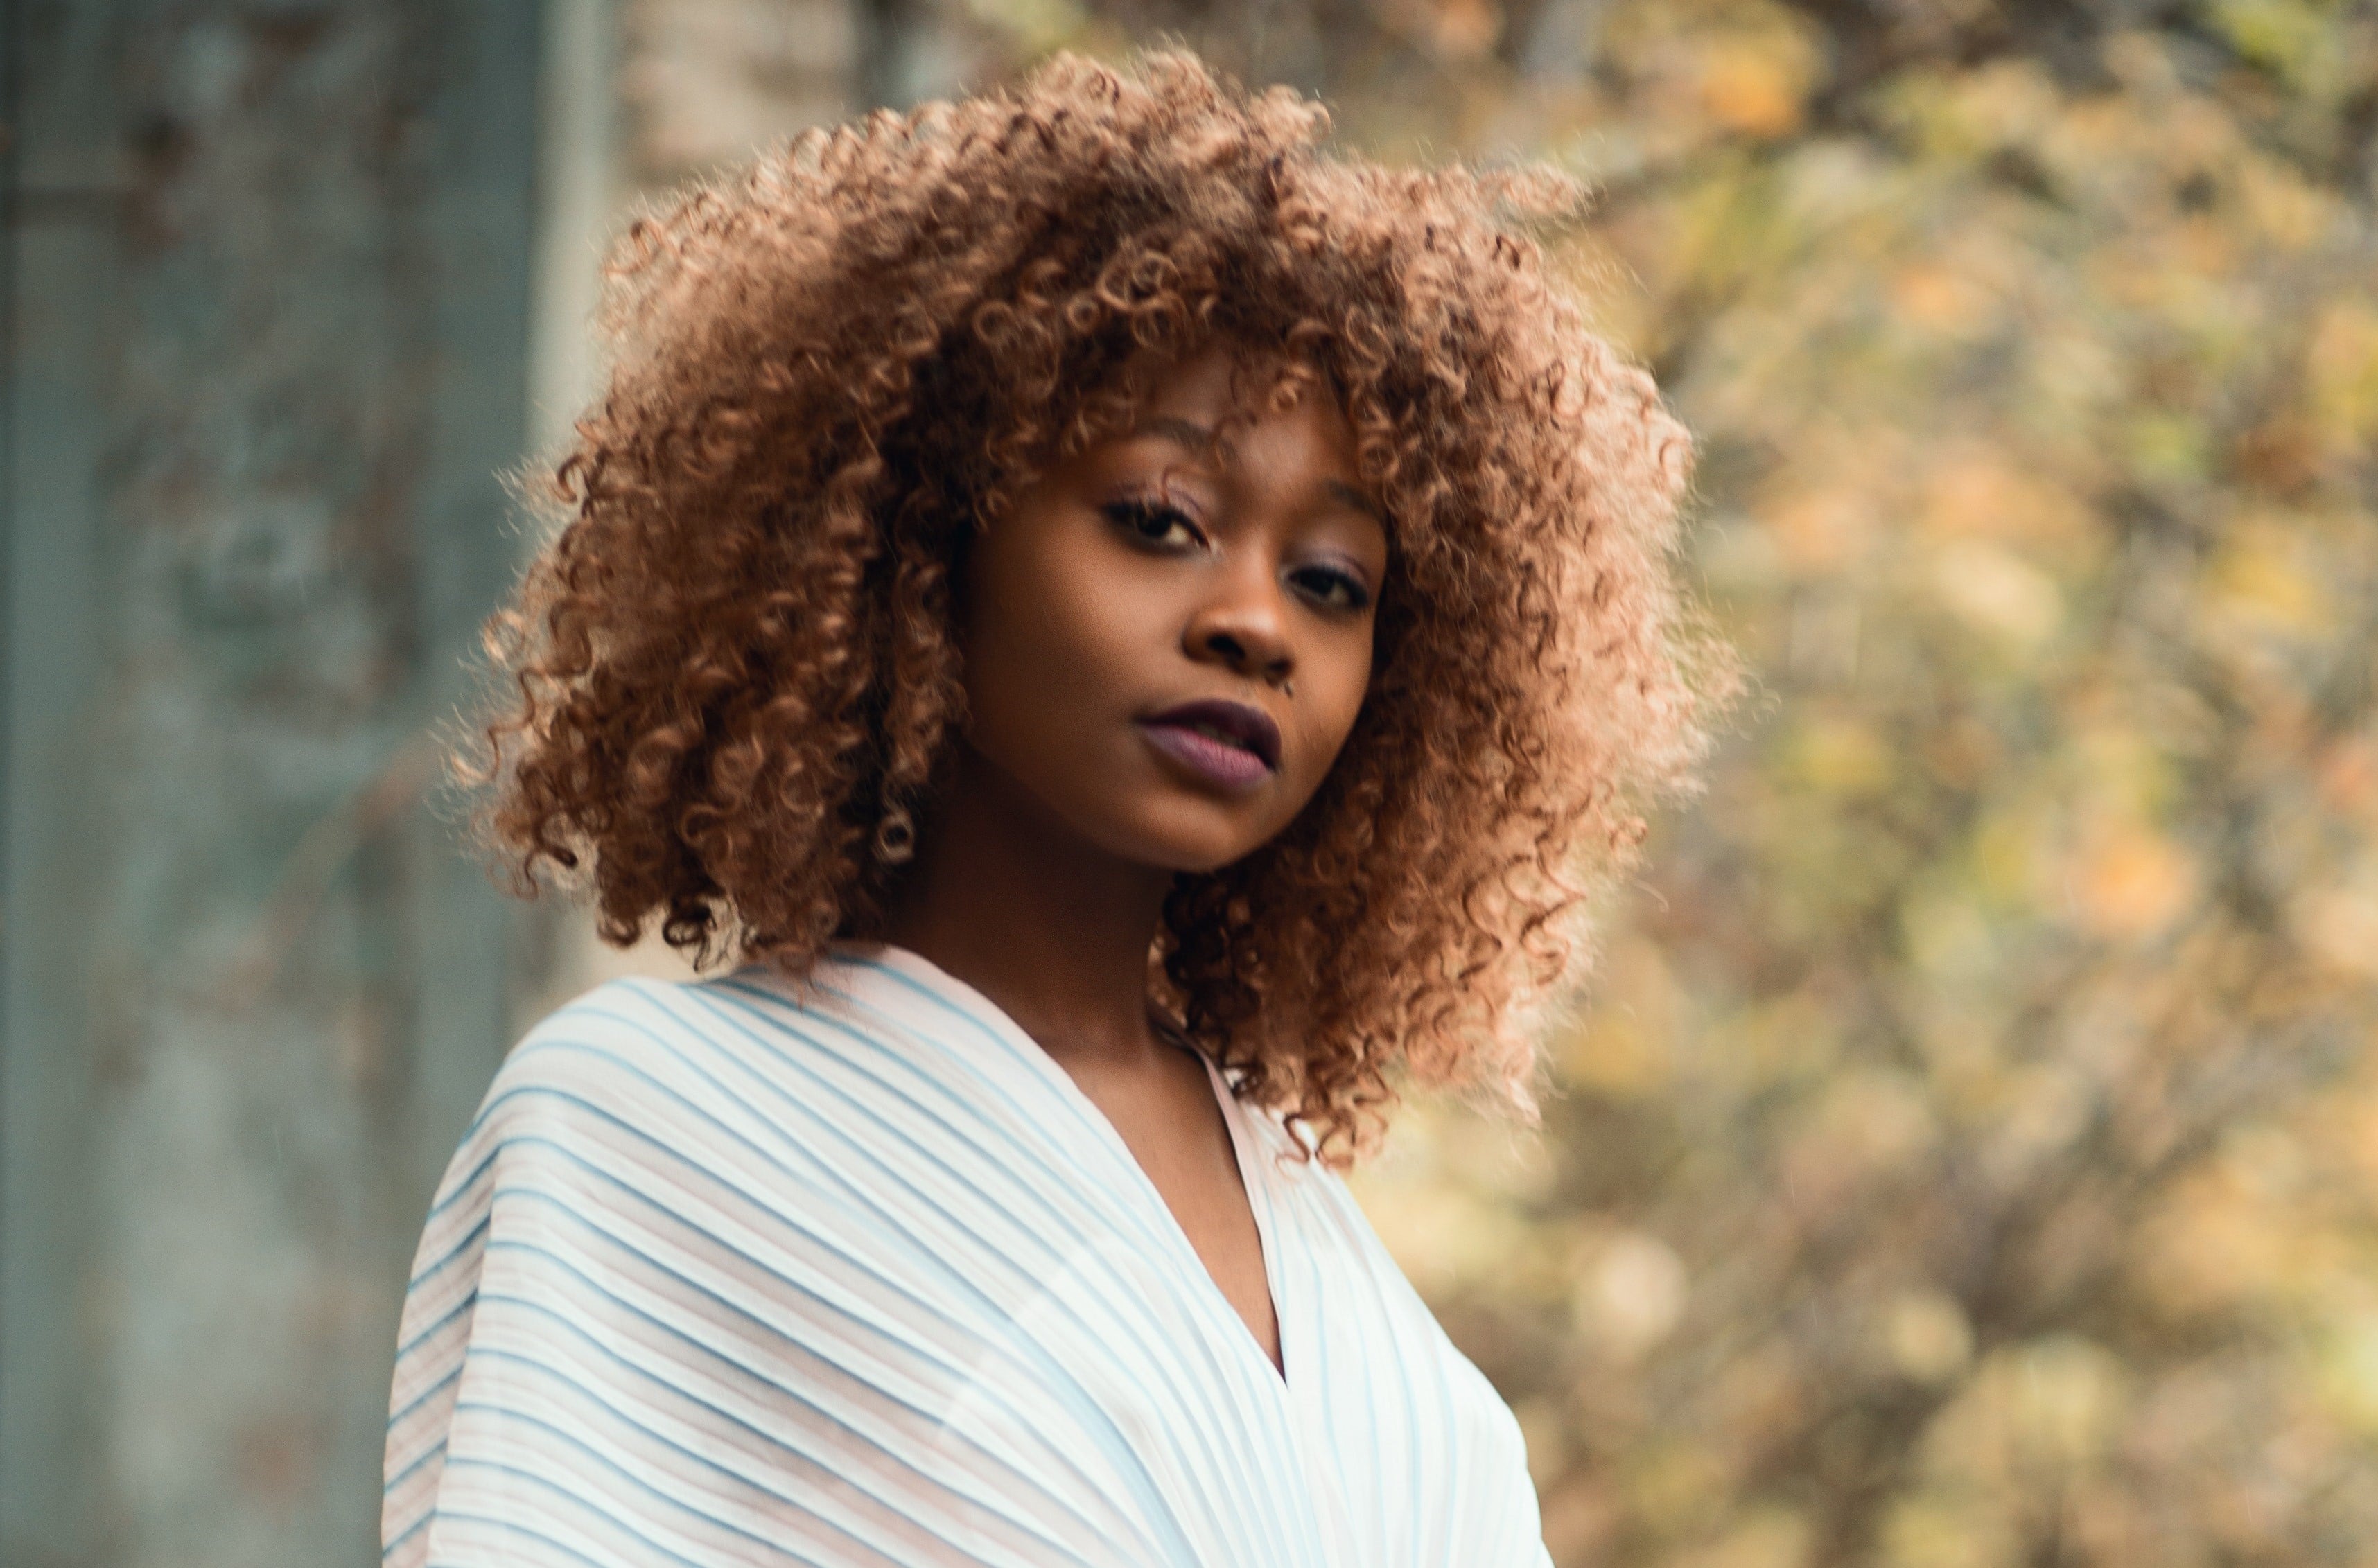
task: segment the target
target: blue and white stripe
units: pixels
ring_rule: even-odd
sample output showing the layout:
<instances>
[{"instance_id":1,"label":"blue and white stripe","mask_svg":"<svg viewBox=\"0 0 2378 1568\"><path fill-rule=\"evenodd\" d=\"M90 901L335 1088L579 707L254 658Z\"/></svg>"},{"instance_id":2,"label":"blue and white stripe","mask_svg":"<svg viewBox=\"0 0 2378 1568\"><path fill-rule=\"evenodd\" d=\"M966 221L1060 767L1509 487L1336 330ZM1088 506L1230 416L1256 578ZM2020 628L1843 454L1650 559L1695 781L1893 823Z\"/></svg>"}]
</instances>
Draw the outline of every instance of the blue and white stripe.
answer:
<instances>
[{"instance_id":1,"label":"blue and white stripe","mask_svg":"<svg viewBox=\"0 0 2378 1568\"><path fill-rule=\"evenodd\" d=\"M1275 1371L1112 1128L1059 1066L985 999L911 952L849 949L798 987L758 968L697 985L614 981L552 1015L507 1059L431 1208L403 1312L387 1444L383 1562L397 1568L485 1565L1011 1565L1015 1568L1544 1568L1519 1428L1490 1385L1445 1337L1334 1175L1294 1158L1291 1133L1217 1086L1263 1243L1287 1375Z\"/></svg>"}]
</instances>

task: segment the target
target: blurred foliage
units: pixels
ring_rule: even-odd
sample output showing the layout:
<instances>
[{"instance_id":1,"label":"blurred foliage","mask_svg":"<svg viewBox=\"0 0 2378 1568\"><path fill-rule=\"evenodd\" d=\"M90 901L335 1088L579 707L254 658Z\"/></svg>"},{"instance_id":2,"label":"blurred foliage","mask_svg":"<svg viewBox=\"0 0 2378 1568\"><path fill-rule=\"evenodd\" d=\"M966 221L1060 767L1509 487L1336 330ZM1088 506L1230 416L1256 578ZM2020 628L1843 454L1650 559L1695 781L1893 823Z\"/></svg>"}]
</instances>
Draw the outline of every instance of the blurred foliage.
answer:
<instances>
[{"instance_id":1,"label":"blurred foliage","mask_svg":"<svg viewBox=\"0 0 2378 1568\"><path fill-rule=\"evenodd\" d=\"M1663 828L1639 894L1613 925L1590 1011L1552 1043L1555 1091L1540 1140L1436 1106L1415 1107L1361 1186L1383 1228L1455 1334L1520 1409L1560 1562L1724 1567L2378 1563L2378 8L2294 0L2080 6L1979 0L1262 1L1195 10L978 0L973 14L1035 49L1175 31L1249 73L1325 89L1351 142L1397 156L1550 154L1603 190L1596 221L1559 251L1615 335L1650 361L1702 443L1694 569L1757 679L1698 804Z\"/></svg>"}]
</instances>

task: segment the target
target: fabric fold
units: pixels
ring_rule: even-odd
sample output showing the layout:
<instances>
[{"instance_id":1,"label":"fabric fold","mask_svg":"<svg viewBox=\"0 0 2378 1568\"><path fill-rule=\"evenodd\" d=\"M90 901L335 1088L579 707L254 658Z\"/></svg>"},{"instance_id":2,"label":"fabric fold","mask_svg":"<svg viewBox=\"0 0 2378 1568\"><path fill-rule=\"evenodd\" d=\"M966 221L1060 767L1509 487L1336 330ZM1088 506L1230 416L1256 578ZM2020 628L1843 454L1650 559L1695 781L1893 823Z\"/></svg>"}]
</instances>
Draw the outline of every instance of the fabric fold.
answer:
<instances>
[{"instance_id":1,"label":"fabric fold","mask_svg":"<svg viewBox=\"0 0 2378 1568\"><path fill-rule=\"evenodd\" d=\"M1215 1083L1262 1236L1288 1369L1274 1370L1111 1127L1052 1059L982 997L910 952L847 949L798 985L755 968L701 984L613 981L541 1023L504 1063L433 1203L408 1293L390 1396L383 1561L399 1568L435 1564L940 1564L1103 1568L1370 1568L1403 1564L1541 1568L1544 1558L1517 1425L1493 1389L1442 1335L1333 1174L1295 1158L1291 1133Z\"/></svg>"}]
</instances>

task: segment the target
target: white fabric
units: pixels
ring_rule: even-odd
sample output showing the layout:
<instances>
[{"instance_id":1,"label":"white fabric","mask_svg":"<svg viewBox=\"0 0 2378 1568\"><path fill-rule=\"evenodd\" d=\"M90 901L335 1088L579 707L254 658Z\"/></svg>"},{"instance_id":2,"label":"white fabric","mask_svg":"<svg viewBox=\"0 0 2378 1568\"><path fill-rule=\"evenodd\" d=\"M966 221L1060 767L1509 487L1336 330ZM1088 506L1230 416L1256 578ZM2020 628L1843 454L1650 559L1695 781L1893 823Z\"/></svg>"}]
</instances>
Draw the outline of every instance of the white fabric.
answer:
<instances>
[{"instance_id":1,"label":"white fabric","mask_svg":"<svg viewBox=\"0 0 2378 1568\"><path fill-rule=\"evenodd\" d=\"M799 990L757 968L700 985L614 981L553 1014L511 1053L447 1174L429 1216L403 1312L386 1454L384 1562L394 1565L1000 1564L1022 1568L1544 1568L1519 1427L1490 1384L1447 1340L1334 1175L1291 1157L1291 1133L1217 1084L1259 1229L1280 1326L1285 1378L1267 1360L1111 1126L1055 1062L979 994L901 949L847 950Z\"/></svg>"}]
</instances>

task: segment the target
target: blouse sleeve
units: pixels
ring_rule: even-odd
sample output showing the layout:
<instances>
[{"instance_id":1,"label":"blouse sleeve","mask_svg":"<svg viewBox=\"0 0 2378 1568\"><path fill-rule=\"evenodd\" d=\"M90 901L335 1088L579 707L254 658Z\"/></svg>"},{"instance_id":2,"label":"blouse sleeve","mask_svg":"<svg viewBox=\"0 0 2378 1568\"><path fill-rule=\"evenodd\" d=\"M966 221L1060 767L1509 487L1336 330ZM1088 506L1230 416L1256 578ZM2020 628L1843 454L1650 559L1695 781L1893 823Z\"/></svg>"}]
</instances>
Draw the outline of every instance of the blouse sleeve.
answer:
<instances>
[{"instance_id":1,"label":"blouse sleeve","mask_svg":"<svg viewBox=\"0 0 2378 1568\"><path fill-rule=\"evenodd\" d=\"M381 1551L388 1568L619 1564L697 1560L770 1562L765 1498L736 1460L748 1448L669 1367L691 1351L650 1308L655 1291L667 1289L670 1207L654 1195L680 1190L667 1143L644 1130L654 1114L650 1082L639 1071L630 1007L607 1015L599 993L542 1024L509 1059L444 1178L425 1228L402 1316L386 1454Z\"/></svg>"}]
</instances>

